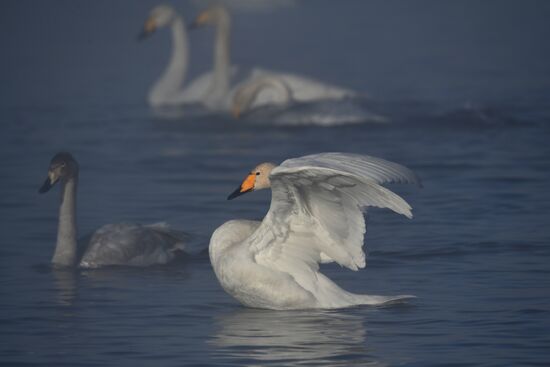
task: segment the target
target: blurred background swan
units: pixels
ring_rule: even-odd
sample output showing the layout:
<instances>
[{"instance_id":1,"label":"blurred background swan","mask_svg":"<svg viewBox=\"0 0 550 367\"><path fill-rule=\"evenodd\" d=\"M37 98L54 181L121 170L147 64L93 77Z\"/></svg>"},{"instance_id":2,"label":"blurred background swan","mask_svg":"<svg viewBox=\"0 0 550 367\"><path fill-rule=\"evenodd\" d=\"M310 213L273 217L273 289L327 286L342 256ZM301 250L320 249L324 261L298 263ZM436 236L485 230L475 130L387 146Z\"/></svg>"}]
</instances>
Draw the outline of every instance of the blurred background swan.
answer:
<instances>
[{"instance_id":1,"label":"blurred background swan","mask_svg":"<svg viewBox=\"0 0 550 367\"><path fill-rule=\"evenodd\" d=\"M390 122L388 118L379 114L369 111L362 106L359 100L346 98L339 100L325 100L305 102L296 101L293 97L292 90L282 77L272 75L265 75L241 83L235 89L232 100L231 111L234 118L244 118L248 120L252 120L256 123L266 121L278 125L309 125L330 126L361 123L367 122L372 123L385 123Z\"/></svg>"},{"instance_id":2,"label":"blurred background swan","mask_svg":"<svg viewBox=\"0 0 550 367\"><path fill-rule=\"evenodd\" d=\"M157 29L167 27L171 29L172 45L172 50L169 62L162 74L149 91L148 100L149 104L154 107L179 106L183 104L200 103L205 95L208 88L211 84L212 73L204 73L195 79L186 86L184 84L187 74L189 62L189 44L188 37L184 20L171 5L159 5L152 9L149 16L145 22L142 30L138 37L141 41L154 33Z\"/></svg>"},{"instance_id":3,"label":"blurred background swan","mask_svg":"<svg viewBox=\"0 0 550 367\"><path fill-rule=\"evenodd\" d=\"M57 182L61 182L61 200L56 247L52 260L52 264L57 267L72 267L77 265L83 268L94 268L109 265L147 266L167 263L175 258L176 254L184 249L184 242L187 236L171 229L165 224L161 223L149 225L144 225L129 223L107 224L100 228L94 233L89 241L84 241L84 248L79 251L77 244L76 211L76 194L78 182L79 170L78 164L71 154L66 152L60 152L53 157L50 164L47 177L39 192L44 193L50 190Z\"/></svg>"},{"instance_id":4,"label":"blurred background swan","mask_svg":"<svg viewBox=\"0 0 550 367\"><path fill-rule=\"evenodd\" d=\"M242 82L247 83L259 78L271 77L283 82L290 91L295 100L303 102L331 99L342 99L356 96L356 93L351 90L323 83L313 79L293 74L273 71L256 68L249 71L239 70L237 76L233 78L235 73L230 64L230 50L231 16L227 9L221 4L216 4L199 13L191 25L191 29L209 25L215 28L213 71L214 75L204 100L205 105L212 109L229 110L235 89ZM276 104L281 102L278 98L265 97L262 99L254 100L253 105L266 104Z\"/></svg>"},{"instance_id":5,"label":"blurred background swan","mask_svg":"<svg viewBox=\"0 0 550 367\"><path fill-rule=\"evenodd\" d=\"M386 118L366 110L350 100L358 95L350 90L322 83L315 80L293 74L270 71L257 68L238 72L238 68L230 65L230 49L231 15L224 6L218 4L209 7L198 15L189 28L211 25L215 28L215 35L213 59L213 70L203 73L188 83L186 79L190 64L190 48L186 25L182 16L171 5L159 5L152 9L138 38L142 40L150 36L159 28L171 28L171 57L164 71L149 91L148 99L149 105L166 113L174 110L160 110L165 107L181 107L185 105L201 105L212 111L232 112L234 117L262 107L277 107L263 116L276 124L298 125L312 124L329 126L339 124L370 122L387 122ZM316 103L318 102L328 103L302 106L297 110L286 111L286 108L298 103ZM170 113L164 117L175 117ZM344 104L335 104L335 100Z\"/></svg>"}]
</instances>

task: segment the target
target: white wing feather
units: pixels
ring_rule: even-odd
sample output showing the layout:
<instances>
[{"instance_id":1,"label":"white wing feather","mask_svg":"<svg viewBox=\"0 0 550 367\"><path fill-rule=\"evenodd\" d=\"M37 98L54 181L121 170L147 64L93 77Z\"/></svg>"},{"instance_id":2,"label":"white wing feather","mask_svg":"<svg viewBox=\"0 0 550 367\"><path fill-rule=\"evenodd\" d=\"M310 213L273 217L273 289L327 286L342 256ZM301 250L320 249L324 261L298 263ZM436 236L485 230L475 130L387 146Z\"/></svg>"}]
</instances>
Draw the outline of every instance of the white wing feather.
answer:
<instances>
[{"instance_id":1,"label":"white wing feather","mask_svg":"<svg viewBox=\"0 0 550 367\"><path fill-rule=\"evenodd\" d=\"M380 159L366 156L340 153L325 153L287 160L273 170L270 176L272 191L271 207L259 228L249 239L249 245L258 263L267 263L293 274L298 281L312 277L302 277L299 273L316 271L320 262L334 261L353 270L365 267L365 255L362 249L365 230L365 222L362 210L368 206L387 208L411 218L411 208L402 198L379 184L387 182L408 182L419 183L417 176L410 170L400 165Z\"/></svg>"},{"instance_id":2,"label":"white wing feather","mask_svg":"<svg viewBox=\"0 0 550 367\"><path fill-rule=\"evenodd\" d=\"M363 155L347 153L323 153L309 155L298 158L288 159L281 164L277 169L288 168L297 168L310 166L322 168L329 168L347 173L371 180L379 184L390 183L412 183L420 185L420 180L414 172L407 168L399 164L374 157Z\"/></svg>"}]
</instances>

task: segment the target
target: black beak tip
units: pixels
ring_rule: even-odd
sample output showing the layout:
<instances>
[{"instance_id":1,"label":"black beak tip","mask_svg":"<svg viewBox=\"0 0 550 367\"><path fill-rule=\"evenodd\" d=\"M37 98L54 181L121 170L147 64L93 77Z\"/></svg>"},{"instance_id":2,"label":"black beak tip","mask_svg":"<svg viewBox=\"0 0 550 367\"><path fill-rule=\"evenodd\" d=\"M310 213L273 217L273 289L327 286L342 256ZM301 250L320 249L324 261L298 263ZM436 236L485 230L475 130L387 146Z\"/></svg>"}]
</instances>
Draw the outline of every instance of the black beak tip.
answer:
<instances>
[{"instance_id":1,"label":"black beak tip","mask_svg":"<svg viewBox=\"0 0 550 367\"><path fill-rule=\"evenodd\" d=\"M239 196L240 192L238 191L236 191L234 192L229 195L228 194L227 200L231 200Z\"/></svg>"},{"instance_id":2,"label":"black beak tip","mask_svg":"<svg viewBox=\"0 0 550 367\"><path fill-rule=\"evenodd\" d=\"M139 34L138 34L136 38L138 42L140 42L146 39L151 33L152 32L148 32L143 29L144 30L141 30Z\"/></svg>"},{"instance_id":3,"label":"black beak tip","mask_svg":"<svg viewBox=\"0 0 550 367\"><path fill-rule=\"evenodd\" d=\"M248 192L253 191L251 190L241 191L241 188L239 187L227 197L227 200L231 200L244 194Z\"/></svg>"},{"instance_id":4,"label":"black beak tip","mask_svg":"<svg viewBox=\"0 0 550 367\"><path fill-rule=\"evenodd\" d=\"M47 178L43 184L39 189L38 192L41 194L45 193L49 191L53 185L50 182L49 178Z\"/></svg>"}]
</instances>

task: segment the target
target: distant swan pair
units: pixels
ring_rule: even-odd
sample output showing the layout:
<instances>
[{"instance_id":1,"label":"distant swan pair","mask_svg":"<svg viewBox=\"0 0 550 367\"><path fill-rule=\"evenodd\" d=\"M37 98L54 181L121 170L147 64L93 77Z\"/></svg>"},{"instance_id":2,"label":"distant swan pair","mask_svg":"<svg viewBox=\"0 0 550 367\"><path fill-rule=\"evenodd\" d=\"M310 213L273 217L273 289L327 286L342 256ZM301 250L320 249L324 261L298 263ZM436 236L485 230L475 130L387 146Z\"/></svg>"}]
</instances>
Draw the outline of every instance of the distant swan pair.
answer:
<instances>
[{"instance_id":1,"label":"distant swan pair","mask_svg":"<svg viewBox=\"0 0 550 367\"><path fill-rule=\"evenodd\" d=\"M363 304L376 305L404 300L412 296L375 296L354 294L343 290L319 271L319 263L334 262L353 270L365 267L365 255L362 249L366 227L362 211L368 206L387 208L411 218L411 208L401 197L380 185L388 182L419 183L415 173L400 165L373 157L340 153L324 153L286 160L280 166L270 163L263 163L254 168L240 185L227 199L232 199L251 191L268 188L272 189L271 207L262 222L246 220L233 220L224 224L213 233L209 247L210 259L216 275L223 288L245 306L273 309L336 308ZM113 264L144 265L167 262L181 242L166 227L150 226L107 225L95 233L80 263L81 267ZM45 192L58 181L62 182L62 195L57 246L52 263L70 266L76 264L76 239L75 202L78 165L69 153L59 153L52 160L46 181L39 192Z\"/></svg>"},{"instance_id":2,"label":"distant swan pair","mask_svg":"<svg viewBox=\"0 0 550 367\"><path fill-rule=\"evenodd\" d=\"M148 101L153 107L174 106L190 103L200 103L214 110L233 111L236 116L250 109L263 105L288 103L290 101L307 102L330 99L339 99L354 96L354 91L325 84L311 79L291 74L255 69L243 75L238 83L230 83L236 70L230 63L230 44L231 18L226 9L219 5L212 6L198 15L191 27L211 25L216 28L214 48L214 71L203 74L184 86L189 60L189 44L184 19L170 5L161 5L152 9L139 38L145 38L159 28L170 27L172 34L172 56L166 69L150 90ZM240 93L239 102L234 101L235 96Z\"/></svg>"}]
</instances>

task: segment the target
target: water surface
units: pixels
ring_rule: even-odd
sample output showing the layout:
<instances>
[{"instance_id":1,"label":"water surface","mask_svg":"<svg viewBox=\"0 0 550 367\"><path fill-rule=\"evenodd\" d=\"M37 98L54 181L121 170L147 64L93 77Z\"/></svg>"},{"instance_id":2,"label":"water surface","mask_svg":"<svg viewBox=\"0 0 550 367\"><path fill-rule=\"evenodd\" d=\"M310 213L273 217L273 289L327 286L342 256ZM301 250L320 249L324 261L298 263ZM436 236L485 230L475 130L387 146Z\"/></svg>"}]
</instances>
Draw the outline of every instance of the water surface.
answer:
<instances>
[{"instance_id":1,"label":"water surface","mask_svg":"<svg viewBox=\"0 0 550 367\"><path fill-rule=\"evenodd\" d=\"M549 361L550 330L550 235L548 229L550 206L550 112L548 74L541 60L548 60L546 7L504 1L503 12L489 25L511 36L509 46L489 42L497 37L476 17L477 33L467 25L449 23L438 38L421 37L453 14L451 6L367 5L357 1L345 11L323 1L317 9L307 2L252 22L247 14L238 15L243 23L235 38L243 39L247 27L260 27L270 40L286 35L258 25L287 17L297 33L301 22L321 32L317 19L346 11L355 34L371 34L377 28L379 39L370 48L358 48L350 42L334 42L337 54L350 47L357 62L373 60L367 67L355 67L351 58L330 57L314 64L300 48L315 42L298 39L289 43L290 53L266 50L261 55L237 45L236 56L240 62L270 58L275 66L315 76L376 95L372 99L357 101L360 108L389 117L387 123L365 123L330 127L280 125L270 113L238 121L223 116L192 112L169 120L151 111L144 102L147 87L162 65L168 43L161 33L156 43L137 46L132 38L152 2L118 3L105 11L107 4L64 3L60 14L41 3L29 19L65 16L65 23L45 27L33 22L26 31L12 20L19 66L3 60L6 85L2 88L0 150L2 158L0 208L3 235L0 246L0 361L7 366L51 365L62 366L300 365L323 366L547 365ZM269 207L269 192L256 192L229 202L225 200L250 168L262 161L280 162L287 158L327 151L363 153L396 161L418 172L425 187L390 186L414 207L413 221L384 210L369 209L366 242L367 268L354 272L332 265L323 267L323 272L349 291L373 294L415 294L417 300L389 307L357 307L343 310L277 312L244 308L221 290L204 251L213 230L231 218L261 219ZM104 224L118 221L165 222L193 234L192 256L169 266L144 269L112 268L96 270L55 271L48 267L55 241L58 193L37 194L52 156L59 150L70 150L81 164L77 222L82 237ZM404 20L403 30L411 30L415 21L423 20L421 29L404 37L417 42L403 57L408 60L436 55L448 38L468 46L468 61L457 70L452 47L444 48L435 69L424 63L407 63L411 69L392 73L393 52L379 53L392 39L373 11L378 9L393 26ZM507 46L524 52L489 70L493 55L508 55ZM333 104L310 105L305 112L336 111ZM23 19L23 6L11 4L12 18ZM332 38L348 38L350 30L337 28ZM523 39L505 26L520 23ZM465 9L466 14L487 11L470 4ZM97 29L92 16L103 18L105 29ZM479 61L472 54L479 48L487 51ZM386 70L383 57L391 59ZM303 106L290 112L304 113ZM28 54L33 45L39 53Z\"/></svg>"}]
</instances>

